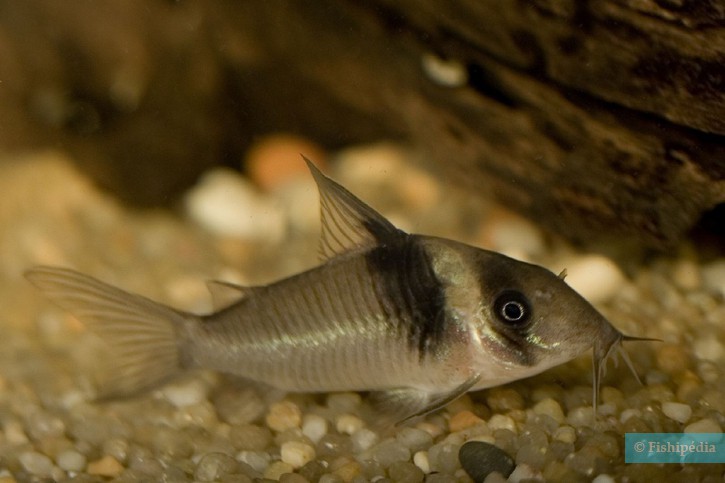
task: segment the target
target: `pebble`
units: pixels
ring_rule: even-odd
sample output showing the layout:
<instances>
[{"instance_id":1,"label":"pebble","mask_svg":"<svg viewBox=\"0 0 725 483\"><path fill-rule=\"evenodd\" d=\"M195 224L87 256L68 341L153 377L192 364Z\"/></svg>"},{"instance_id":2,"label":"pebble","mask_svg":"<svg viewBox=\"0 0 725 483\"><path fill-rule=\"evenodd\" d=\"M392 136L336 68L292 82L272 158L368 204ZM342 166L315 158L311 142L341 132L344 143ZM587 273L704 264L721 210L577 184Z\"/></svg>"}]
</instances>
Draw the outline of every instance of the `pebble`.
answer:
<instances>
[{"instance_id":1,"label":"pebble","mask_svg":"<svg viewBox=\"0 0 725 483\"><path fill-rule=\"evenodd\" d=\"M698 359L704 359L714 361L718 361L725 357L725 349L722 344L718 339L711 336L697 338L692 344L692 350L694 354L696 354Z\"/></svg>"},{"instance_id":2,"label":"pebble","mask_svg":"<svg viewBox=\"0 0 725 483\"><path fill-rule=\"evenodd\" d=\"M336 428L338 432L342 434L346 434L350 435L356 432L364 427L364 422L358 417L354 415L348 414L342 414L337 418L336 423Z\"/></svg>"},{"instance_id":3,"label":"pebble","mask_svg":"<svg viewBox=\"0 0 725 483\"><path fill-rule=\"evenodd\" d=\"M431 52L425 52L421 58L421 63L423 70L429 79L441 86L450 88L461 87L465 85L468 81L468 72L465 65L461 61L448 58L443 58Z\"/></svg>"},{"instance_id":4,"label":"pebble","mask_svg":"<svg viewBox=\"0 0 725 483\"><path fill-rule=\"evenodd\" d=\"M388 467L393 463L397 461L408 461L411 456L410 450L395 440L387 440L378 444L374 449L373 458L384 467Z\"/></svg>"},{"instance_id":5,"label":"pebble","mask_svg":"<svg viewBox=\"0 0 725 483\"><path fill-rule=\"evenodd\" d=\"M278 432L301 427L302 415L300 408L294 403L290 401L283 401L272 404L266 416L266 424L273 430Z\"/></svg>"},{"instance_id":6,"label":"pebble","mask_svg":"<svg viewBox=\"0 0 725 483\"><path fill-rule=\"evenodd\" d=\"M167 384L161 389L162 393L167 400L177 408L194 405L206 400L208 389L206 385L201 379L196 378Z\"/></svg>"},{"instance_id":7,"label":"pebble","mask_svg":"<svg viewBox=\"0 0 725 483\"><path fill-rule=\"evenodd\" d=\"M487 404L492 411L497 412L504 412L516 409L522 409L524 406L524 401L519 391L508 387L498 387L489 390L486 400Z\"/></svg>"},{"instance_id":8,"label":"pebble","mask_svg":"<svg viewBox=\"0 0 725 483\"><path fill-rule=\"evenodd\" d=\"M661 344L657 351L657 365L662 371L668 374L676 374L682 372L690 366L690 358L685 350L680 345L670 344Z\"/></svg>"},{"instance_id":9,"label":"pebble","mask_svg":"<svg viewBox=\"0 0 725 483\"><path fill-rule=\"evenodd\" d=\"M64 435L65 431L65 424L61 419L43 411L36 411L30 418L28 425L28 432L30 437L36 440L40 440L46 438L60 437Z\"/></svg>"},{"instance_id":10,"label":"pebble","mask_svg":"<svg viewBox=\"0 0 725 483\"><path fill-rule=\"evenodd\" d=\"M215 397L214 404L221 420L233 425L241 425L253 422L262 416L267 409L266 405L255 390L250 389L239 391L224 391Z\"/></svg>"},{"instance_id":11,"label":"pebble","mask_svg":"<svg viewBox=\"0 0 725 483\"><path fill-rule=\"evenodd\" d=\"M443 473L453 473L459 466L459 453L460 445L446 443L445 440L430 447L428 451L431 469Z\"/></svg>"},{"instance_id":12,"label":"pebble","mask_svg":"<svg viewBox=\"0 0 725 483\"><path fill-rule=\"evenodd\" d=\"M416 452L429 447L433 443L433 439L430 434L423 430L418 428L408 427L404 427L399 430L395 436L396 440L412 452Z\"/></svg>"},{"instance_id":13,"label":"pebble","mask_svg":"<svg viewBox=\"0 0 725 483\"><path fill-rule=\"evenodd\" d=\"M419 483L423 481L425 476L424 472L414 464L406 461L400 461L392 464L388 469L388 474L392 481L399 483Z\"/></svg>"},{"instance_id":14,"label":"pebble","mask_svg":"<svg viewBox=\"0 0 725 483\"><path fill-rule=\"evenodd\" d=\"M565 416L560 404L555 400L550 398L546 398L538 402L533 408L533 413L538 414L545 415L550 417L556 421L561 424L565 421Z\"/></svg>"},{"instance_id":15,"label":"pebble","mask_svg":"<svg viewBox=\"0 0 725 483\"><path fill-rule=\"evenodd\" d=\"M719 424L714 420L709 418L705 418L687 425L682 432L687 433L722 433L723 431Z\"/></svg>"},{"instance_id":16,"label":"pebble","mask_svg":"<svg viewBox=\"0 0 725 483\"><path fill-rule=\"evenodd\" d=\"M66 471L79 472L86 467L86 458L84 455L73 449L69 449L61 452L56 456L56 462L60 468Z\"/></svg>"},{"instance_id":17,"label":"pebble","mask_svg":"<svg viewBox=\"0 0 725 483\"><path fill-rule=\"evenodd\" d=\"M327 420L320 416L315 414L308 414L304 416L302 423L302 434L311 440L315 444L319 442L321 438L327 434L328 428Z\"/></svg>"},{"instance_id":18,"label":"pebble","mask_svg":"<svg viewBox=\"0 0 725 483\"><path fill-rule=\"evenodd\" d=\"M461 466L472 479L476 482L483 482L491 473L498 472L506 478L513 472L515 465L514 460L505 452L495 445L478 441L470 441L461 446L458 456Z\"/></svg>"},{"instance_id":19,"label":"pebble","mask_svg":"<svg viewBox=\"0 0 725 483\"><path fill-rule=\"evenodd\" d=\"M611 476L607 474L599 474L594 478L592 479L592 483L616 483L616 479Z\"/></svg>"},{"instance_id":20,"label":"pebble","mask_svg":"<svg viewBox=\"0 0 725 483\"><path fill-rule=\"evenodd\" d=\"M567 423L573 427L590 426L593 424L594 419L593 408L590 406L586 406L582 407L578 407L571 410L568 414L566 418Z\"/></svg>"},{"instance_id":21,"label":"pebble","mask_svg":"<svg viewBox=\"0 0 725 483\"><path fill-rule=\"evenodd\" d=\"M352 450L357 453L365 451L370 448L378 442L379 438L377 433L367 428L363 428L351 435L351 442Z\"/></svg>"},{"instance_id":22,"label":"pebble","mask_svg":"<svg viewBox=\"0 0 725 483\"><path fill-rule=\"evenodd\" d=\"M576 432L574 428L570 426L564 426L560 427L556 429L552 437L556 440L566 443L574 443L576 440Z\"/></svg>"},{"instance_id":23,"label":"pebble","mask_svg":"<svg viewBox=\"0 0 725 483\"><path fill-rule=\"evenodd\" d=\"M245 157L244 164L249 175L256 185L267 191L276 190L284 187L287 182L301 176L308 175L307 167L303 160L302 155L308 158L320 169L324 167L326 155L323 149L309 139L294 135L281 133L266 136L255 142L248 150Z\"/></svg>"},{"instance_id":24,"label":"pebble","mask_svg":"<svg viewBox=\"0 0 725 483\"><path fill-rule=\"evenodd\" d=\"M618 292L625 283L624 275L617 265L610 259L601 255L585 255L572 260L566 265L567 275L565 282L591 303L601 303L609 300Z\"/></svg>"},{"instance_id":25,"label":"pebble","mask_svg":"<svg viewBox=\"0 0 725 483\"><path fill-rule=\"evenodd\" d=\"M725 297L725 258L721 258L702 267L702 276L705 287L710 291L723 297Z\"/></svg>"},{"instance_id":26,"label":"pebble","mask_svg":"<svg viewBox=\"0 0 725 483\"><path fill-rule=\"evenodd\" d=\"M116 477L125 469L114 457L107 455L98 460L88 463L87 467L87 471L90 475L94 475L108 477Z\"/></svg>"},{"instance_id":27,"label":"pebble","mask_svg":"<svg viewBox=\"0 0 725 483\"><path fill-rule=\"evenodd\" d=\"M294 468L300 468L310 461L315 458L315 449L308 444L297 441L287 441L281 445L280 452L282 461L290 465Z\"/></svg>"},{"instance_id":28,"label":"pebble","mask_svg":"<svg viewBox=\"0 0 725 483\"><path fill-rule=\"evenodd\" d=\"M510 213L495 217L495 221L484 225L479 236L483 245L493 250L518 259L531 260L541 255L545 248L543 236L540 230L526 219Z\"/></svg>"},{"instance_id":29,"label":"pebble","mask_svg":"<svg viewBox=\"0 0 725 483\"><path fill-rule=\"evenodd\" d=\"M248 465L258 472L264 472L269 465L271 458L268 453L261 451L248 451L241 451L236 455L237 460Z\"/></svg>"},{"instance_id":30,"label":"pebble","mask_svg":"<svg viewBox=\"0 0 725 483\"><path fill-rule=\"evenodd\" d=\"M477 424L485 422L479 417L470 411L465 410L457 413L452 416L449 421L449 428L451 432L457 432L471 427Z\"/></svg>"},{"instance_id":31,"label":"pebble","mask_svg":"<svg viewBox=\"0 0 725 483\"><path fill-rule=\"evenodd\" d=\"M420 468L423 473L427 474L431 472L429 457L427 451L419 451L414 454L413 459L413 463L419 468Z\"/></svg>"},{"instance_id":32,"label":"pebble","mask_svg":"<svg viewBox=\"0 0 725 483\"><path fill-rule=\"evenodd\" d=\"M692 408L688 405L683 403L671 402L662 402L662 411L667 417L683 424L687 422L690 418L692 414Z\"/></svg>"},{"instance_id":33,"label":"pebble","mask_svg":"<svg viewBox=\"0 0 725 483\"><path fill-rule=\"evenodd\" d=\"M274 461L264 472L264 478L278 481L282 475L288 473L292 473L294 469L291 465L285 462L281 461Z\"/></svg>"},{"instance_id":34,"label":"pebble","mask_svg":"<svg viewBox=\"0 0 725 483\"><path fill-rule=\"evenodd\" d=\"M271 432L268 428L251 424L244 424L240 425L235 425L230 428L229 439L235 448L239 450L244 450L261 451L267 448L272 442L272 436Z\"/></svg>"},{"instance_id":35,"label":"pebble","mask_svg":"<svg viewBox=\"0 0 725 483\"><path fill-rule=\"evenodd\" d=\"M227 168L216 168L203 175L199 183L188 192L185 199L186 212L192 220L214 234L248 240L257 240L272 244L280 241L285 233L286 222L284 214L276 205L256 192L255 187L239 173Z\"/></svg>"},{"instance_id":36,"label":"pebble","mask_svg":"<svg viewBox=\"0 0 725 483\"><path fill-rule=\"evenodd\" d=\"M13 445L20 445L30 442L23 428L23 425L18 421L14 420L10 420L6 421L3 427L5 439L7 442Z\"/></svg>"},{"instance_id":37,"label":"pebble","mask_svg":"<svg viewBox=\"0 0 725 483\"><path fill-rule=\"evenodd\" d=\"M33 451L27 451L20 454L19 461L25 470L36 477L41 478L48 478L52 475L54 466L53 463L49 457L43 454Z\"/></svg>"},{"instance_id":38,"label":"pebble","mask_svg":"<svg viewBox=\"0 0 725 483\"><path fill-rule=\"evenodd\" d=\"M512 483L529 482L539 480L541 481L542 475L533 470L529 465L525 464L518 464L508 478L508 482Z\"/></svg>"},{"instance_id":39,"label":"pebble","mask_svg":"<svg viewBox=\"0 0 725 483\"><path fill-rule=\"evenodd\" d=\"M201 481L217 481L224 476L231 474L236 473L239 466L238 462L233 458L223 453L214 452L205 454L198 463L195 470L194 475L195 479Z\"/></svg>"},{"instance_id":40,"label":"pebble","mask_svg":"<svg viewBox=\"0 0 725 483\"><path fill-rule=\"evenodd\" d=\"M361 465L356 461L347 461L340 465L334 465L334 475L340 478L344 482L351 482L359 476L361 472Z\"/></svg>"},{"instance_id":41,"label":"pebble","mask_svg":"<svg viewBox=\"0 0 725 483\"><path fill-rule=\"evenodd\" d=\"M513 432L517 432L516 424L512 418L508 416L499 414L493 414L487 423L492 432L499 429L505 429Z\"/></svg>"}]
</instances>

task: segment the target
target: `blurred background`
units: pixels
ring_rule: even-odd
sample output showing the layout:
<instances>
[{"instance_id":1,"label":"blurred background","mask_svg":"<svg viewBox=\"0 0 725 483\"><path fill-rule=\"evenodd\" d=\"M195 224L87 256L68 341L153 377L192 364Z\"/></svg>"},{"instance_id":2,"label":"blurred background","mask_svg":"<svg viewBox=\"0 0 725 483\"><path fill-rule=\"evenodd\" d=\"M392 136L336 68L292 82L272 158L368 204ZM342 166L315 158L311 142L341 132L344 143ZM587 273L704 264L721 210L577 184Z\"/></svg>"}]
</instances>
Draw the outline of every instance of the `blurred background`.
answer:
<instances>
[{"instance_id":1,"label":"blurred background","mask_svg":"<svg viewBox=\"0 0 725 483\"><path fill-rule=\"evenodd\" d=\"M295 157L301 151L319 159L344 146L388 139L406 143L420 152L419 162L476 198L493 199L533 220L543 229L602 251L671 250L681 239L695 236L711 250L723 241L725 189L725 85L722 68L725 57L724 13L718 2L571 2L561 1L493 2L398 1L246 2L215 0L204 2L150 0L106 1L0 0L0 149L9 164L16 153L47 149L63 152L100 186L134 206L173 206L210 166L224 166L250 173L249 153L272 136ZM265 170L284 171L299 162L290 161Z\"/></svg>"}]
</instances>

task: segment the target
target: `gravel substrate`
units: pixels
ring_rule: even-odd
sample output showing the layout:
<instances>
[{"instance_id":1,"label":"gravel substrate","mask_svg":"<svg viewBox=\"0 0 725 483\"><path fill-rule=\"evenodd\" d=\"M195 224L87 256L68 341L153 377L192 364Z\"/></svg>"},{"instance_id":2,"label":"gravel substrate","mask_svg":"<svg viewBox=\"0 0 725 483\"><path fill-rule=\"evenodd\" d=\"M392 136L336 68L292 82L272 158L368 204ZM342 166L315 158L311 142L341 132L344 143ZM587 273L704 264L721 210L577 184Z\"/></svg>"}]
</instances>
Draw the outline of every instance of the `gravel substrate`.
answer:
<instances>
[{"instance_id":1,"label":"gravel substrate","mask_svg":"<svg viewBox=\"0 0 725 483\"><path fill-rule=\"evenodd\" d=\"M19 481L206 481L361 482L365 481L436 482L472 481L460 464L459 449L468 440L485 442L475 451L502 449L515 462L507 481L723 481L725 465L624 464L624 432L722 432L725 427L725 259L701 260L692 246L684 245L676 258L658 258L624 272L605 257L578 252L497 206L481 206L414 166L413 155L394 146L382 145L347 150L332 157L333 176L405 230L446 236L540 263L555 272L568 267L568 281L590 299L623 333L663 339L661 343L630 342L628 350L645 385L640 386L624 365L610 366L603 384L597 418L592 413L591 366L589 355L527 380L471 394L417 423L379 433L373 428L366 394L287 394L214 373L193 373L150 393L119 401L94 402L94 383L103 373L104 347L73 318L45 301L22 277L23 270L35 264L64 265L184 310L207 312L212 306L204 281L217 278L250 285L268 282L316 264L317 196L312 180L304 171L262 191L232 171L211 172L174 212L138 211L121 206L96 189L56 153L37 153L1 165L0 291L2 338L0 345L0 483ZM506 481L497 472L485 481Z\"/></svg>"}]
</instances>

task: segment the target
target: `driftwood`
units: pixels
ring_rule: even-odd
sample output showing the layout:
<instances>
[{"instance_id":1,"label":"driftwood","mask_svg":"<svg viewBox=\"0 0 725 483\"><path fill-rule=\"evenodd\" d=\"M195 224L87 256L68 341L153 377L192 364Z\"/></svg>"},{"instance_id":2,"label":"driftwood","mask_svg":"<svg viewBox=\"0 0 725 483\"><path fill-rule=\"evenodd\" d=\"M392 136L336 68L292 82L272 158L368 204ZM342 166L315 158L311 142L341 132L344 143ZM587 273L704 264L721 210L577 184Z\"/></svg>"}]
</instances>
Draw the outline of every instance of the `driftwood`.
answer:
<instances>
[{"instance_id":1,"label":"driftwood","mask_svg":"<svg viewBox=\"0 0 725 483\"><path fill-rule=\"evenodd\" d=\"M256 134L285 130L308 135L331 147L384 137L402 138L426 150L442 172L458 177L474 193L495 198L549 228L578 241L600 243L623 237L645 246L665 246L681 238L707 212L725 201L725 7L717 0L538 0L515 2L495 0L381 0L357 3L348 0L178 3L140 1L83 3L82 15L76 2L0 2L0 35L20 41L23 21L30 27L46 26L52 32L24 47L33 60L13 52L13 41L6 45L18 73L33 71L32 83L18 88L31 102L17 106L0 92L0 102L17 109L13 124L0 120L0 142L14 148L26 138L62 144L94 161L94 172L108 185L135 201L150 202L171 198L209 164L237 158ZM28 105L41 112L29 116Z\"/></svg>"}]
</instances>

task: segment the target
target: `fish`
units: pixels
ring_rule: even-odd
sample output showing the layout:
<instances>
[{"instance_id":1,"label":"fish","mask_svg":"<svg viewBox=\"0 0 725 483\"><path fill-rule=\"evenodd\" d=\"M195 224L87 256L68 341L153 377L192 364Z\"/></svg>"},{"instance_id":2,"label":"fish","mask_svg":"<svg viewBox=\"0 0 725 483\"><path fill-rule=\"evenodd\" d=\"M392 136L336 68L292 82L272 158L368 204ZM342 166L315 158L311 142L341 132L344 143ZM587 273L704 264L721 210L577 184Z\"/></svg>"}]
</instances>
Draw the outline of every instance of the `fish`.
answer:
<instances>
[{"instance_id":1,"label":"fish","mask_svg":"<svg viewBox=\"0 0 725 483\"><path fill-rule=\"evenodd\" d=\"M438 410L464 394L526 378L572 360L592 348L594 408L608 358L617 350L638 377L621 343L630 340L651 340L624 335L564 281L565 271L558 275L539 266L446 238L406 233L321 171L303 155L320 194L321 230L319 246L321 265L264 286L241 286L217 280L207 284L214 298L226 302L207 315L187 313L115 287L69 268L40 266L28 270L25 277L47 297L81 321L107 344L113 370L99 391L105 397L124 397L156 388L189 369L211 369L292 392L319 393L346 391L365 391L380 414L402 423Z\"/></svg>"}]
</instances>

